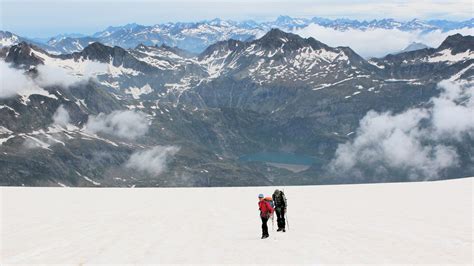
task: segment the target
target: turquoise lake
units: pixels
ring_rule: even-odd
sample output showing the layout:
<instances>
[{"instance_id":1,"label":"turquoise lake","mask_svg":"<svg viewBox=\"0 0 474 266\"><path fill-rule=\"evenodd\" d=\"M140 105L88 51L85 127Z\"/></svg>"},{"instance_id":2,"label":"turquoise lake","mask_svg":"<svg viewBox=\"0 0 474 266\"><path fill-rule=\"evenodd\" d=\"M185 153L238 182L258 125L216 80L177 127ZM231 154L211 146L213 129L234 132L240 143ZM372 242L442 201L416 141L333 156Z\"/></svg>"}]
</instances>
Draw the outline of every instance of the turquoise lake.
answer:
<instances>
[{"instance_id":1,"label":"turquoise lake","mask_svg":"<svg viewBox=\"0 0 474 266\"><path fill-rule=\"evenodd\" d=\"M305 165L312 165L316 160L312 157L304 155L300 155L288 153L268 152L261 152L259 153L244 155L239 158L240 161L249 162L264 162L284 164Z\"/></svg>"}]
</instances>

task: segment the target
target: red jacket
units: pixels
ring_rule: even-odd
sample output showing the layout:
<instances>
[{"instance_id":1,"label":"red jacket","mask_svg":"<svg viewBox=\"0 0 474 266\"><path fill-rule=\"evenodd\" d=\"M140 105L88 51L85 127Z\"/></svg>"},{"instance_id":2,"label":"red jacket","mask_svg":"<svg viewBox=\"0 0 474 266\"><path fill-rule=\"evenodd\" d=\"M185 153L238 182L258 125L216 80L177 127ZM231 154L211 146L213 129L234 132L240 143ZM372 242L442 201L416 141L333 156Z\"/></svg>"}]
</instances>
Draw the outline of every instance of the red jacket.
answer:
<instances>
[{"instance_id":1,"label":"red jacket","mask_svg":"<svg viewBox=\"0 0 474 266\"><path fill-rule=\"evenodd\" d=\"M271 206L270 203L264 200L262 200L258 202L260 212L260 216L262 217L266 217L266 218L270 217L274 210Z\"/></svg>"}]
</instances>

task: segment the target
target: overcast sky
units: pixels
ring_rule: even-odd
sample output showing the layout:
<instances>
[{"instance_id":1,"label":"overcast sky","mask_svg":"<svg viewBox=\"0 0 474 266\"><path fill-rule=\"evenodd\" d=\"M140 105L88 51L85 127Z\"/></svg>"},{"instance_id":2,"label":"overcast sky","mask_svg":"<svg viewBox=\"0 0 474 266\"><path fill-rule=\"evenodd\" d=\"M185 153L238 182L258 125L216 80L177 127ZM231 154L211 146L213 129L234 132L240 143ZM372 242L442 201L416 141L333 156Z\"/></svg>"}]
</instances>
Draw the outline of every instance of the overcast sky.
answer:
<instances>
[{"instance_id":1,"label":"overcast sky","mask_svg":"<svg viewBox=\"0 0 474 266\"><path fill-rule=\"evenodd\" d=\"M473 7L472 0L443 0L397 0L393 1L375 0L285 0L218 0L211 1L171 0L140 0L136 1L110 0L102 0L98 1L84 0L80 1L74 0L0 0L1 8L1 29L10 31L26 37L46 37L62 33L79 33L90 34L104 29L108 26L116 26L134 22L139 24L150 25L172 21L196 21L218 17L223 19L242 20L251 19L259 21L273 20L279 15L287 15L295 17L314 17L366 19L393 18L401 20L409 20L414 18L429 19L465 20L473 17Z\"/></svg>"}]
</instances>

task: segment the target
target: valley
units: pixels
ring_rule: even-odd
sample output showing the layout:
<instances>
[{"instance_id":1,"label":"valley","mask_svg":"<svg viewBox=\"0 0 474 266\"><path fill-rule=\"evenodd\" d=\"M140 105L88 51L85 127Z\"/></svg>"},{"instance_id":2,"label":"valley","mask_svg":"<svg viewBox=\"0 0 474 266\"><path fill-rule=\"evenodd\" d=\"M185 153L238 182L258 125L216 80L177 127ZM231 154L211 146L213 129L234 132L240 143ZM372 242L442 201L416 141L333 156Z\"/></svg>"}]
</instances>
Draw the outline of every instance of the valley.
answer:
<instances>
[{"instance_id":1,"label":"valley","mask_svg":"<svg viewBox=\"0 0 474 266\"><path fill-rule=\"evenodd\" d=\"M93 42L79 52L57 55L25 42L2 48L3 68L25 84L13 93L0 99L0 172L2 185L29 186L237 186L290 184L294 185L432 180L472 175L472 136L468 122L449 138L416 139L413 145L425 165L414 165L402 160L403 167L389 155L369 155L380 152L375 141L368 152L371 166L362 162L351 165L341 154L343 148L357 143L362 135L361 124L371 114L399 114L415 109L434 115L430 108L451 90L460 98L447 99L468 113L472 99L467 94L472 88L474 49L473 36L451 35L438 48L427 48L366 60L348 47L331 47L313 38L305 38L273 28L261 38L249 41L225 40L211 45L197 56L175 47L141 45L130 49ZM240 160L244 155L257 154L263 151L282 152L318 160L298 162L291 160ZM441 168L436 166L441 155L452 157L451 163ZM425 130L426 125L420 120L416 130ZM366 151L348 150L349 154ZM354 166L357 171L345 169Z\"/></svg>"}]
</instances>

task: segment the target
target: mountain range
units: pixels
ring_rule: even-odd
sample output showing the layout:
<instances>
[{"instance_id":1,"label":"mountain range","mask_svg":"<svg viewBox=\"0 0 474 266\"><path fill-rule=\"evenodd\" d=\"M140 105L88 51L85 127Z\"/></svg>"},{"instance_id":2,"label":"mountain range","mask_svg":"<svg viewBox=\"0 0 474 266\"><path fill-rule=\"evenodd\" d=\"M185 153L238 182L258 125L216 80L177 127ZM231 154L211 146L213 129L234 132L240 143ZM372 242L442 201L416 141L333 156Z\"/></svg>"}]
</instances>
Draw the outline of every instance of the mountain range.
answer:
<instances>
[{"instance_id":1,"label":"mountain range","mask_svg":"<svg viewBox=\"0 0 474 266\"><path fill-rule=\"evenodd\" d=\"M437 48L422 48L367 61L348 47L331 47L313 38L306 38L274 28L260 36L240 32L242 41L234 39L237 30L214 39L202 34L209 27L235 27L227 21L212 21L205 24L193 24L210 45L198 54L160 43L126 44L129 36L143 30L150 32L151 28L135 25L108 29L91 37L88 41L76 47L77 52L58 54L50 53L43 47L20 39L1 49L0 57L14 71L24 72L28 79L41 87L34 91L25 90L0 100L0 185L123 186L235 186L283 184L314 184L406 181L421 180L425 177L410 177L404 169L385 172L374 172L370 169L363 169L364 175L338 174L327 169L340 144L353 140L363 118L371 111L398 113L410 108L432 105L431 99L440 95L438 85L440 81L472 82L474 75L474 37L457 34L450 36ZM460 142L450 142L459 155L459 163L440 172L435 178L473 176L473 138L469 134ZM311 163L303 171L291 171L281 165L241 160L242 156L261 152L299 154L311 158ZM193 32L188 24L169 24L169 33L180 27L180 34ZM292 26L309 22L281 17L276 22ZM251 28L254 22L246 22ZM377 21L362 24L381 23Z\"/></svg>"},{"instance_id":2,"label":"mountain range","mask_svg":"<svg viewBox=\"0 0 474 266\"><path fill-rule=\"evenodd\" d=\"M392 19L385 19L365 21L346 19L330 19L315 17L310 19L302 18L294 18L287 16L280 16L276 20L267 22L258 22L250 20L244 21L235 21L218 19L186 23L181 22L158 24L150 26L141 25L133 23L122 26L112 26L89 36L74 34L64 34L45 39L38 39L21 37L10 32L0 31L0 47L18 43L23 40L34 44L51 53L69 53L81 51L88 45L94 42L99 42L111 46L119 46L125 48L134 48L141 44L149 46L164 44L169 46L176 47L198 54L205 50L208 46L216 42L231 39L242 41L248 41L261 37L272 28L278 28L285 31L292 31L305 28L312 24L341 31L352 29L364 30L377 29L396 29L402 31L412 31L429 32L437 30L444 32L458 29L474 27L474 19L464 21L430 20L426 21L415 19L408 21L399 21Z\"/></svg>"}]
</instances>

